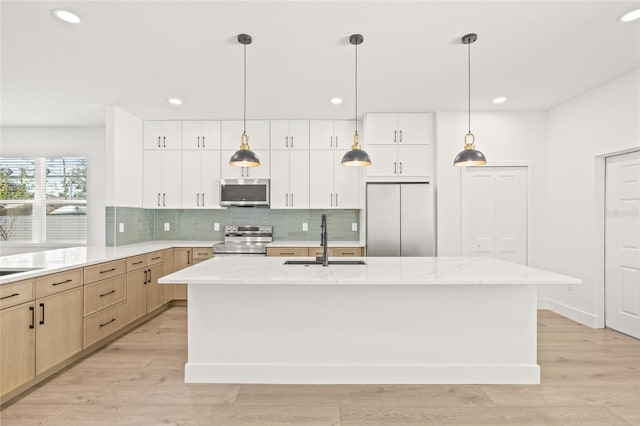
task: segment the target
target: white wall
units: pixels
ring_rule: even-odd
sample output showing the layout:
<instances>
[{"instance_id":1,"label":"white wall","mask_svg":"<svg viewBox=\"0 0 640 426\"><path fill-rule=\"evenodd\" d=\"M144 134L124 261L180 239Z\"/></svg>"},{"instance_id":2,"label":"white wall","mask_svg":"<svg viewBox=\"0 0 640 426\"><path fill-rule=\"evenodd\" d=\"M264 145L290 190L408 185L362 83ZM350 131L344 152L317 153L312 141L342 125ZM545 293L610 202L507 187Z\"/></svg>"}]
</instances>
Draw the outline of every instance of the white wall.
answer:
<instances>
[{"instance_id":1,"label":"white wall","mask_svg":"<svg viewBox=\"0 0 640 426\"><path fill-rule=\"evenodd\" d=\"M106 205L124 207L142 207L143 163L143 124L142 120L115 106L107 106L106 111L105 129L106 149L106 182L110 182L106 195Z\"/></svg>"},{"instance_id":2,"label":"white wall","mask_svg":"<svg viewBox=\"0 0 640 426\"><path fill-rule=\"evenodd\" d=\"M530 222L532 229L532 250L529 254L530 265L535 266L540 245L539 234L535 231L540 227L539 220L543 216L545 201L545 174L547 122L546 112L531 111L525 112L471 112L471 130L476 138L476 148L485 154L489 165L526 164L532 168L533 214ZM454 157L464 148L464 137L468 129L467 112L437 112L436 117L436 132L437 136L436 157L437 197L437 222L438 256L461 256L461 169L452 165Z\"/></svg>"},{"instance_id":3,"label":"white wall","mask_svg":"<svg viewBox=\"0 0 640 426\"><path fill-rule=\"evenodd\" d=\"M0 155L8 157L49 157L64 156L87 157L87 193L88 245L97 246L103 246L105 242L105 144L104 129L93 127L0 127ZM32 247L28 251L35 251Z\"/></svg>"},{"instance_id":4,"label":"white wall","mask_svg":"<svg viewBox=\"0 0 640 426\"><path fill-rule=\"evenodd\" d=\"M548 173L546 226L542 229L544 245L539 264L542 268L581 278L583 285L546 289L546 296L549 300L549 308L591 326L603 326L601 303L603 285L602 278L602 253L599 248L602 244L600 207L602 194L594 189L598 183L596 156L640 146L640 71L636 70L554 108L549 113L548 130L547 167Z\"/></svg>"}]
</instances>

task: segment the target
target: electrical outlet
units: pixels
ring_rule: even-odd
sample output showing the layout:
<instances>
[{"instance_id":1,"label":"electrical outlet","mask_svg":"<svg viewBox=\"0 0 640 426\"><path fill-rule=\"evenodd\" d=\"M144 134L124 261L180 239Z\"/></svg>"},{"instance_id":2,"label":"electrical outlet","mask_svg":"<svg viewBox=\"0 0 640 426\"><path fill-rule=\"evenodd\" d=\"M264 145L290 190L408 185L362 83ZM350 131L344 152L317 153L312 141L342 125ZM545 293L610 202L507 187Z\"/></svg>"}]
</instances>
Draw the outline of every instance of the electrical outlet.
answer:
<instances>
[{"instance_id":1,"label":"electrical outlet","mask_svg":"<svg viewBox=\"0 0 640 426\"><path fill-rule=\"evenodd\" d=\"M308 231L308 223L302 223L302 230L304 231Z\"/></svg>"},{"instance_id":2,"label":"electrical outlet","mask_svg":"<svg viewBox=\"0 0 640 426\"><path fill-rule=\"evenodd\" d=\"M164 223L164 231L170 231L170 223Z\"/></svg>"},{"instance_id":3,"label":"electrical outlet","mask_svg":"<svg viewBox=\"0 0 640 426\"><path fill-rule=\"evenodd\" d=\"M356 223L352 223L352 225L351 230L355 232L358 230L358 224Z\"/></svg>"},{"instance_id":4,"label":"electrical outlet","mask_svg":"<svg viewBox=\"0 0 640 426\"><path fill-rule=\"evenodd\" d=\"M214 231L219 231L220 229L220 224L218 223L214 223Z\"/></svg>"},{"instance_id":5,"label":"electrical outlet","mask_svg":"<svg viewBox=\"0 0 640 426\"><path fill-rule=\"evenodd\" d=\"M124 223L119 223L119 232L122 233L124 232Z\"/></svg>"}]
</instances>

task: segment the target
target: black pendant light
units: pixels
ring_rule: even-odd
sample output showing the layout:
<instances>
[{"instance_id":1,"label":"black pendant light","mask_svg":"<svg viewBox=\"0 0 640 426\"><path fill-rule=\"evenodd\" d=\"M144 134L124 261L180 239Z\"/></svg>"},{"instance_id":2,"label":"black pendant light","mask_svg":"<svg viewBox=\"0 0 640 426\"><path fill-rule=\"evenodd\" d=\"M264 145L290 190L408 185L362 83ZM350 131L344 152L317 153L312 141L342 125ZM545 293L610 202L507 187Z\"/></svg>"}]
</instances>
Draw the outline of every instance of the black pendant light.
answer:
<instances>
[{"instance_id":1,"label":"black pendant light","mask_svg":"<svg viewBox=\"0 0 640 426\"><path fill-rule=\"evenodd\" d=\"M344 154L341 163L344 166L368 166L372 163L369 156L361 147L359 141L358 126L357 103L357 84L358 80L357 75L357 46L363 43L363 36L360 34L352 34L349 39L350 44L355 45L355 127L354 142L351 148L351 150Z\"/></svg>"},{"instance_id":2,"label":"black pendant light","mask_svg":"<svg viewBox=\"0 0 640 426\"><path fill-rule=\"evenodd\" d=\"M462 37L461 42L468 46L468 123L469 129L464 139L465 143L464 148L455 158L453 164L455 166L478 166L486 164L486 159L483 153L475 149L475 138L470 129L470 121L471 85L471 76L470 53L470 45L477 40L477 34L471 33Z\"/></svg>"},{"instance_id":3,"label":"black pendant light","mask_svg":"<svg viewBox=\"0 0 640 426\"><path fill-rule=\"evenodd\" d=\"M246 132L246 46L252 42L251 36L247 34L239 34L237 37L238 42L243 45L244 52L244 83L243 88L244 88L243 111L243 132L241 138L241 142L240 149L235 152L230 159L228 163L232 166L243 167L253 167L260 166L260 160L254 152L250 150L249 143L249 138Z\"/></svg>"}]
</instances>

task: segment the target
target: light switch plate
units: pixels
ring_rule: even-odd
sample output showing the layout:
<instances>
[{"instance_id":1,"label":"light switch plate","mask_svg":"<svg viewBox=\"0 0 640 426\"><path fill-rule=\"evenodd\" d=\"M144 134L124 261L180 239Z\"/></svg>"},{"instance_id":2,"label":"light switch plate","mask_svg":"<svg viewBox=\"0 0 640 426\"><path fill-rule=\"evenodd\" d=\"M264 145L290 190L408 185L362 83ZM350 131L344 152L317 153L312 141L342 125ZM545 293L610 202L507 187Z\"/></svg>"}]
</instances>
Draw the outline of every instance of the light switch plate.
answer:
<instances>
[{"instance_id":1,"label":"light switch plate","mask_svg":"<svg viewBox=\"0 0 640 426\"><path fill-rule=\"evenodd\" d=\"M170 223L164 223L164 231L170 231Z\"/></svg>"},{"instance_id":2,"label":"light switch plate","mask_svg":"<svg viewBox=\"0 0 640 426\"><path fill-rule=\"evenodd\" d=\"M302 223L302 230L304 231L308 231L308 223Z\"/></svg>"},{"instance_id":3,"label":"light switch plate","mask_svg":"<svg viewBox=\"0 0 640 426\"><path fill-rule=\"evenodd\" d=\"M122 233L124 232L124 223L119 223L119 232Z\"/></svg>"},{"instance_id":4,"label":"light switch plate","mask_svg":"<svg viewBox=\"0 0 640 426\"><path fill-rule=\"evenodd\" d=\"M358 224L356 223L352 223L352 225L351 230L355 232L358 230Z\"/></svg>"},{"instance_id":5,"label":"light switch plate","mask_svg":"<svg viewBox=\"0 0 640 426\"><path fill-rule=\"evenodd\" d=\"M214 223L214 231L219 231L220 229L220 224L218 223Z\"/></svg>"}]
</instances>

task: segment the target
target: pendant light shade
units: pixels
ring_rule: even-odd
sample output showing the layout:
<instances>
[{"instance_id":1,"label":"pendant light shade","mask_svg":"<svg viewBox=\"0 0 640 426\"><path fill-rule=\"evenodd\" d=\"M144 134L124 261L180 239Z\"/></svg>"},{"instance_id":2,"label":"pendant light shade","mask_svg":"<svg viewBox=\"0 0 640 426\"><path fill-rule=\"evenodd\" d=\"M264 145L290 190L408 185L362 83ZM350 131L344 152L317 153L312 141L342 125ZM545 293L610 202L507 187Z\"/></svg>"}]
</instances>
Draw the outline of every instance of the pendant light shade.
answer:
<instances>
[{"instance_id":1,"label":"pendant light shade","mask_svg":"<svg viewBox=\"0 0 640 426\"><path fill-rule=\"evenodd\" d=\"M486 159L483 153L475 149L475 136L471 133L470 126L471 78L470 51L470 45L477 40L477 34L471 33L462 37L461 42L468 46L468 119L469 129L464 139L464 150L459 153L455 158L453 164L455 166L478 166L486 164Z\"/></svg>"},{"instance_id":2,"label":"pendant light shade","mask_svg":"<svg viewBox=\"0 0 640 426\"><path fill-rule=\"evenodd\" d=\"M357 46L363 43L363 36L360 34L352 34L349 39L350 44L355 45L355 125L354 142L351 148L351 150L344 154L341 163L344 166L356 166L354 167L368 166L372 164L370 157L361 147L359 140L358 128L357 99L357 84L358 80L357 71Z\"/></svg>"},{"instance_id":3,"label":"pendant light shade","mask_svg":"<svg viewBox=\"0 0 640 426\"><path fill-rule=\"evenodd\" d=\"M244 167L253 167L260 166L260 160L254 152L250 150L249 141L249 137L246 132L246 46L252 42L251 36L247 34L239 34L237 37L238 42L243 45L243 65L244 77L243 92L244 96L243 101L243 132L241 136L241 140L240 149L235 152L230 158L229 163L231 166Z\"/></svg>"}]
</instances>

